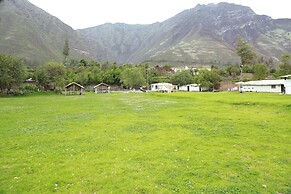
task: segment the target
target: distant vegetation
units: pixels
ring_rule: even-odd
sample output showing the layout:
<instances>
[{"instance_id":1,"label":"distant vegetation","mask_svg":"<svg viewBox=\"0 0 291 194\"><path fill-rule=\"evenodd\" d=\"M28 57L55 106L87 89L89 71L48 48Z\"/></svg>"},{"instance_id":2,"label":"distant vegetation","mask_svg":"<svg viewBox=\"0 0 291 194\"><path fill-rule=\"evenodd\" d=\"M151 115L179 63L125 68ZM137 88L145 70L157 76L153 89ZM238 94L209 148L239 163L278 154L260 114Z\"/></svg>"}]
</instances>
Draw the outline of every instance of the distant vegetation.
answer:
<instances>
[{"instance_id":1,"label":"distant vegetation","mask_svg":"<svg viewBox=\"0 0 291 194\"><path fill-rule=\"evenodd\" d=\"M243 80L253 79L257 80L264 79L268 76L276 78L282 75L291 74L291 54L286 54L282 55L280 64L275 64L272 59L265 61L262 57L258 57L251 45L239 37L237 44L237 53L241 60L241 64L234 64L221 69L213 65L210 70L206 70L201 67L190 67L186 70L174 73L170 65L156 66L150 65L146 63L134 65L125 65L119 66L115 63L111 64L107 62L101 64L96 61L88 61L84 59L78 60L71 60L68 63L69 50L69 46L66 39L63 53L64 57L64 64L53 62L47 63L36 67L30 66L25 66L22 61L14 57L6 55L0 55L0 89L2 94L20 95L37 91L62 91L64 86L69 83L74 81L86 86L93 86L102 82L111 85L127 88L138 88L141 86L148 86L152 83L163 82L170 82L177 85L184 85L194 83L200 84L203 87L209 88L212 90L219 90L221 81L236 82L242 78ZM22 83L30 78L32 82ZM244 77L244 73L252 76L250 77ZM32 91L26 90L30 88Z\"/></svg>"}]
</instances>

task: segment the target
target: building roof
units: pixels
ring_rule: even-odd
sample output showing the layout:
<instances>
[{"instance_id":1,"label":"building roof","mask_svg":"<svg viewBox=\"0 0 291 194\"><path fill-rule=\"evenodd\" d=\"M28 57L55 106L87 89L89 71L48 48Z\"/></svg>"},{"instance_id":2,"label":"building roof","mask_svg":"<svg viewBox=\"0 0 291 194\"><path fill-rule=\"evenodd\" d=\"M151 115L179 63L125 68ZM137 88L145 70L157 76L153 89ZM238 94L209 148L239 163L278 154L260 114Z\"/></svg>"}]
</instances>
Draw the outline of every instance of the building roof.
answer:
<instances>
[{"instance_id":1,"label":"building roof","mask_svg":"<svg viewBox=\"0 0 291 194\"><path fill-rule=\"evenodd\" d=\"M197 84L189 84L185 86L199 87L201 85Z\"/></svg>"},{"instance_id":2,"label":"building roof","mask_svg":"<svg viewBox=\"0 0 291 194\"><path fill-rule=\"evenodd\" d=\"M168 83L155 83L151 85L161 85L162 86L167 85L172 86L174 84Z\"/></svg>"},{"instance_id":3,"label":"building roof","mask_svg":"<svg viewBox=\"0 0 291 194\"><path fill-rule=\"evenodd\" d=\"M111 87L109 85L104 83L101 83L93 87L96 88L102 86Z\"/></svg>"},{"instance_id":4,"label":"building roof","mask_svg":"<svg viewBox=\"0 0 291 194\"><path fill-rule=\"evenodd\" d=\"M274 85L281 85L285 83L285 80L281 79L282 80L263 80L253 81L243 82L239 83L242 85L249 86L259 86Z\"/></svg>"},{"instance_id":5,"label":"building roof","mask_svg":"<svg viewBox=\"0 0 291 194\"><path fill-rule=\"evenodd\" d=\"M279 76L282 78L291 78L291 75L286 75L284 76Z\"/></svg>"},{"instance_id":6,"label":"building roof","mask_svg":"<svg viewBox=\"0 0 291 194\"><path fill-rule=\"evenodd\" d=\"M65 88L67 88L73 85L76 85L80 87L81 88L85 88L83 86L75 82L71 82L71 83L65 86Z\"/></svg>"}]
</instances>

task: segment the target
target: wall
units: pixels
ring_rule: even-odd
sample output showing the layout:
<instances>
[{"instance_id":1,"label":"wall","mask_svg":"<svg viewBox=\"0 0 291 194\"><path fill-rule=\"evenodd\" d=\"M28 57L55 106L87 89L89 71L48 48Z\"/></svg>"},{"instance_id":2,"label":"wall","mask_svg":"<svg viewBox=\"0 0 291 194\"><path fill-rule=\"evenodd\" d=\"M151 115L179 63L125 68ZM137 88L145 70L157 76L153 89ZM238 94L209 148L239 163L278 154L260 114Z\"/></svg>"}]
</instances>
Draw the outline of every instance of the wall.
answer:
<instances>
[{"instance_id":1,"label":"wall","mask_svg":"<svg viewBox=\"0 0 291 194\"><path fill-rule=\"evenodd\" d=\"M171 92L175 87L176 86L166 83L162 84L164 83L159 83L157 84L151 84L151 91L166 91Z\"/></svg>"},{"instance_id":2,"label":"wall","mask_svg":"<svg viewBox=\"0 0 291 194\"><path fill-rule=\"evenodd\" d=\"M285 79L285 85L284 83L285 87L285 94L291 94L291 79L287 79L286 81Z\"/></svg>"},{"instance_id":3,"label":"wall","mask_svg":"<svg viewBox=\"0 0 291 194\"><path fill-rule=\"evenodd\" d=\"M244 92L268 92L281 93L281 86L279 85L275 85L275 88L270 88L272 87L267 85L265 86L257 86L253 85L255 86L243 86L241 91Z\"/></svg>"},{"instance_id":4,"label":"wall","mask_svg":"<svg viewBox=\"0 0 291 194\"><path fill-rule=\"evenodd\" d=\"M193 91L197 92L201 91L200 90L199 86L187 85L183 86L181 86L179 87L179 91L188 91L188 87L189 87L189 91L195 92Z\"/></svg>"}]
</instances>

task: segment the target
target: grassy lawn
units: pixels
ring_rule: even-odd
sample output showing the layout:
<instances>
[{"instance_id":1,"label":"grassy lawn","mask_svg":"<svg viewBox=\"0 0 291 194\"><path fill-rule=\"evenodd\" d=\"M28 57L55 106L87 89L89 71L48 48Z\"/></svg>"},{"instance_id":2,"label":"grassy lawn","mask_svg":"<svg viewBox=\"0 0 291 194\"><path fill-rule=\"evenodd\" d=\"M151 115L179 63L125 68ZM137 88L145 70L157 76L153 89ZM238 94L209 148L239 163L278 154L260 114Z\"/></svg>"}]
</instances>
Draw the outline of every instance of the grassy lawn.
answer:
<instances>
[{"instance_id":1,"label":"grassy lawn","mask_svg":"<svg viewBox=\"0 0 291 194\"><path fill-rule=\"evenodd\" d=\"M83 96L38 95L10 98L0 98L0 193L175 193L291 193L291 137L291 97L277 94L243 93L116 93L98 95L87 93Z\"/></svg>"}]
</instances>

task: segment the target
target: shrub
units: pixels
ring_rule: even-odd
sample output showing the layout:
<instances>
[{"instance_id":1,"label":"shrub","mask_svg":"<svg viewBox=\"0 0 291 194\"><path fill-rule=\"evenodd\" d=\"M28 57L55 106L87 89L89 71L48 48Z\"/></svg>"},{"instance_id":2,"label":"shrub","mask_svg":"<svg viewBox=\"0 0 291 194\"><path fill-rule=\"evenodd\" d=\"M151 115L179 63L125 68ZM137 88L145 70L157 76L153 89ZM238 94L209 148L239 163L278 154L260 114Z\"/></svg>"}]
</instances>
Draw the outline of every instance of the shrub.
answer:
<instances>
[{"instance_id":1,"label":"shrub","mask_svg":"<svg viewBox=\"0 0 291 194\"><path fill-rule=\"evenodd\" d=\"M23 95L35 93L43 91L44 90L40 87L36 85L32 84L21 84L19 87L13 88L8 91L7 92L8 95L18 96Z\"/></svg>"}]
</instances>

